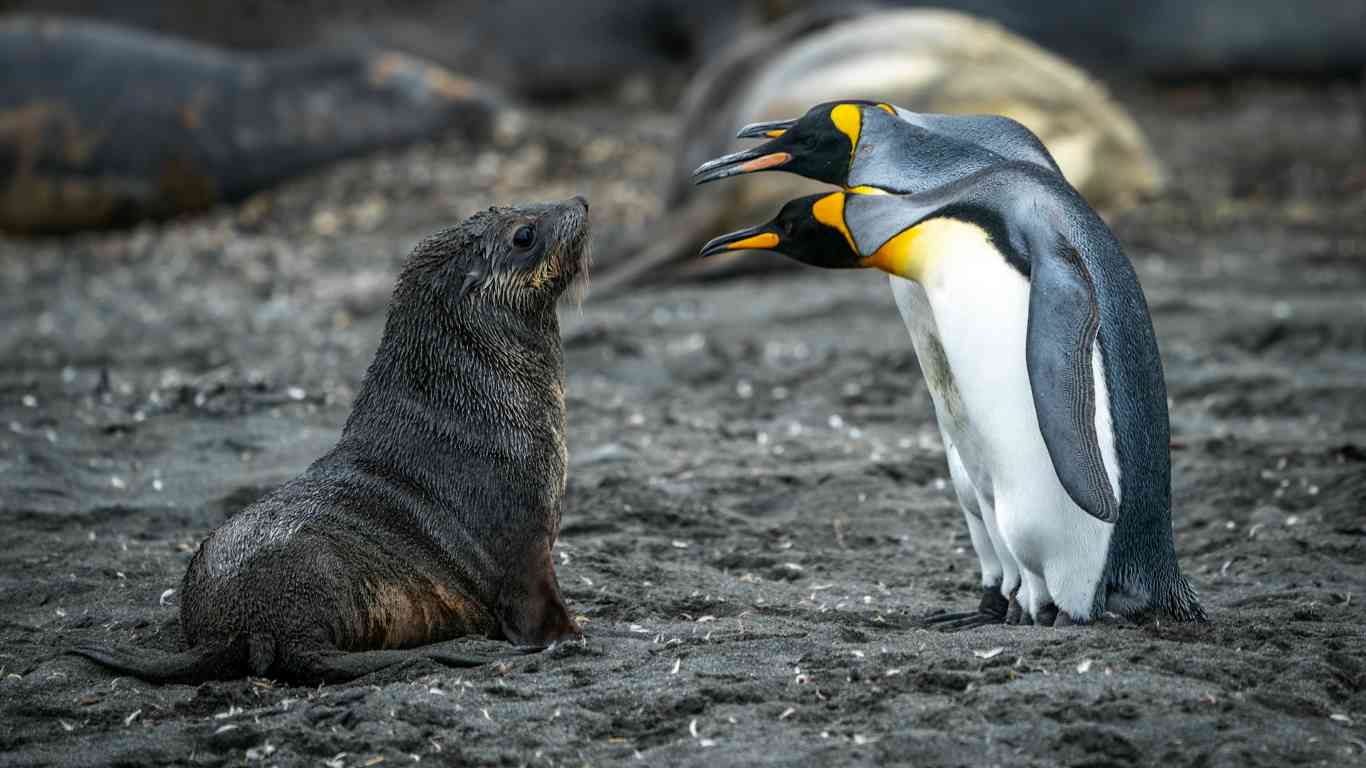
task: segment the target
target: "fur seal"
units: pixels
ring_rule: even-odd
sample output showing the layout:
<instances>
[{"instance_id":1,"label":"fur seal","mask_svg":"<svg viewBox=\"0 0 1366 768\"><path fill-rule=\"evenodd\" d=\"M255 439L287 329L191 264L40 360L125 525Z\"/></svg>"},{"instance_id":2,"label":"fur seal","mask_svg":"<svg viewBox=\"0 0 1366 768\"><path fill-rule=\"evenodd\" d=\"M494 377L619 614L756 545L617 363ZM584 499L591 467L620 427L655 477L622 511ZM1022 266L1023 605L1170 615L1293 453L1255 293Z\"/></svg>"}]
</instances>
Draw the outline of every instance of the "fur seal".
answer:
<instances>
[{"instance_id":1,"label":"fur seal","mask_svg":"<svg viewBox=\"0 0 1366 768\"><path fill-rule=\"evenodd\" d=\"M151 682L194 681L251 674L304 681L344 681L419 657L461 667L478 663L431 644L466 635L480 635L538 648L581 634L560 594L550 550L558 535L567 464L562 355L555 301L586 267L588 240L587 202L576 198L561 203L490 209L419 243L399 275L382 338L336 446L301 474L234 516L203 540L183 579L180 621L188 650L173 655L139 648L84 646L70 652Z\"/></svg>"},{"instance_id":2,"label":"fur seal","mask_svg":"<svg viewBox=\"0 0 1366 768\"><path fill-rule=\"evenodd\" d=\"M339 45L270 53L235 52L102 23L20 16L0 23L0 229L22 234L59 233L132 224L143 219L159 219L240 199L277 182L342 158L435 135L454 126L477 136L488 130L497 101L490 90L439 67L397 52Z\"/></svg>"},{"instance_id":3,"label":"fur seal","mask_svg":"<svg viewBox=\"0 0 1366 768\"><path fill-rule=\"evenodd\" d=\"M1069 180L1096 207L1114 212L1160 191L1165 174L1134 120L1109 97L1102 85L1069 63L997 25L961 13L923 9L876 11L839 9L794 15L761 35L742 42L699 72L685 95L679 119L681 147L671 164L661 197L667 220L651 227L648 244L634 243L609 256L597 288L608 291L659 278L665 266L688 262L707 231L736 228L754 218L767 216L788 198L820 190L818 186L776 174L746 175L726 191L695 190L692 173L701 162L739 149L733 126L798 117L813 103L864 99L895 104L918 113L1000 114L1016 120L1038 136ZM734 270L734 263L690 269Z\"/></svg>"}]
</instances>

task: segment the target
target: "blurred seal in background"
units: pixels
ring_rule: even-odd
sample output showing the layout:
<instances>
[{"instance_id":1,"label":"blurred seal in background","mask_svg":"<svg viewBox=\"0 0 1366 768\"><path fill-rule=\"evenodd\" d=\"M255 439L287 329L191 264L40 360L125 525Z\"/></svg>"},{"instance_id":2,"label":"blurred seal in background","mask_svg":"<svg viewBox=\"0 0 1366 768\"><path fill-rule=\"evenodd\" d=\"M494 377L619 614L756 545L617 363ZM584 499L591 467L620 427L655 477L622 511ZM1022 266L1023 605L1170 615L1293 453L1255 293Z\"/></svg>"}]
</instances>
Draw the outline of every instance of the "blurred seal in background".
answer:
<instances>
[{"instance_id":1,"label":"blurred seal in background","mask_svg":"<svg viewBox=\"0 0 1366 768\"><path fill-rule=\"evenodd\" d=\"M968 13L998 22L1008 29L1080 65L1109 74L1166 78L1225 77L1250 74L1308 76L1355 75L1366 63L1366 0L1139 0L1088 0L1084 2L1041 2L1037 0L881 0L885 6L940 8ZM778 5L792 10L825 4L821 0L773 0Z\"/></svg>"},{"instance_id":2,"label":"blurred seal in background","mask_svg":"<svg viewBox=\"0 0 1366 768\"><path fill-rule=\"evenodd\" d=\"M632 82L669 83L664 99L677 92L696 62L720 50L744 29L763 23L771 0L581 0L496 0L239 0L0 0L0 12L58 13L105 21L239 50L272 50L342 43L362 43L410 53L526 98L559 99L610 92ZM660 93L659 88L642 88L644 94Z\"/></svg>"},{"instance_id":3,"label":"blurred seal in background","mask_svg":"<svg viewBox=\"0 0 1366 768\"><path fill-rule=\"evenodd\" d=\"M0 0L0 12L62 13L115 22L231 48L258 49L307 46L352 35L425 58L528 97L571 97L612 89L634 78L646 77L667 100L674 83L743 34L793 13L849 9L856 3L821 0L498 0L243 0L227 3L216 0ZM1366 0L1149 0L1092 0L1088 2L1040 2L1036 0L884 0L863 5L952 9L1000 23L1009 30L1096 72L1159 77L1226 76L1252 73L1305 75L1356 74L1366 65L1366 46L1360 45L1366 24Z\"/></svg>"},{"instance_id":4,"label":"blurred seal in background","mask_svg":"<svg viewBox=\"0 0 1366 768\"><path fill-rule=\"evenodd\" d=\"M123 27L85 21L21 17L0 21L0 229L23 234L58 233L128 225L144 219L159 219L240 199L280 181L346 157L459 129L475 137L487 133L498 102L490 90L471 80L403 53L351 46L327 46L269 53L235 52Z\"/></svg>"}]
</instances>

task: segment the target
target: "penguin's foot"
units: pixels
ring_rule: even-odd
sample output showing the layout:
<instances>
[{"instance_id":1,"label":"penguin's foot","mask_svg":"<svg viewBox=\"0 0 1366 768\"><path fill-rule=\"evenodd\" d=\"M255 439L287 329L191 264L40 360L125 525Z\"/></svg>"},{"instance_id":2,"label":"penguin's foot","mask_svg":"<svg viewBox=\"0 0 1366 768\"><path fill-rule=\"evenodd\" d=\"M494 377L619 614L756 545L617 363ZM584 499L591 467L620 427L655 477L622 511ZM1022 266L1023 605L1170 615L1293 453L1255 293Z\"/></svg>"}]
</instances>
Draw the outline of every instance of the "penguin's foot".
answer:
<instances>
[{"instance_id":1,"label":"penguin's foot","mask_svg":"<svg viewBox=\"0 0 1366 768\"><path fill-rule=\"evenodd\" d=\"M1080 622L1075 619L1066 611L1061 610L1054 604L1050 602L1038 609L1033 616L1026 612L1018 602L1012 599L1007 615L1006 624L1028 626L1034 625L1058 628L1063 627L1080 626L1085 622Z\"/></svg>"},{"instance_id":2,"label":"penguin's foot","mask_svg":"<svg viewBox=\"0 0 1366 768\"><path fill-rule=\"evenodd\" d=\"M1050 627L1054 626L1060 612L1056 605L1050 602L1037 609L1034 617L1036 625Z\"/></svg>"},{"instance_id":3,"label":"penguin's foot","mask_svg":"<svg viewBox=\"0 0 1366 768\"><path fill-rule=\"evenodd\" d=\"M947 632L1001 623L1005 620L1008 604L1006 598L1001 595L998 587L991 586L985 587L977 611L939 614L923 620L921 626Z\"/></svg>"},{"instance_id":4,"label":"penguin's foot","mask_svg":"<svg viewBox=\"0 0 1366 768\"><path fill-rule=\"evenodd\" d=\"M1009 601L1005 621L1006 625L1015 626L1023 624L1026 617L1021 603L1014 594Z\"/></svg>"}]
</instances>

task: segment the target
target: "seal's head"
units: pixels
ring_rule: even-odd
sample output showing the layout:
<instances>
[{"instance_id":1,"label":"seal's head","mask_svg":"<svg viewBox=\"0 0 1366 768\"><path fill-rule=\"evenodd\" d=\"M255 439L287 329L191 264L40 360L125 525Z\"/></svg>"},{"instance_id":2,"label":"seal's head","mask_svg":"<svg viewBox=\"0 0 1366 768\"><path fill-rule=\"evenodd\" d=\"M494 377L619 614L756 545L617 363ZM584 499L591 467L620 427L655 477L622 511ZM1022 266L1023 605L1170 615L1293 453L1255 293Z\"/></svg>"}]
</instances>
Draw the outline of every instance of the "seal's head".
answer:
<instances>
[{"instance_id":1,"label":"seal's head","mask_svg":"<svg viewBox=\"0 0 1366 768\"><path fill-rule=\"evenodd\" d=\"M457 227L447 229L418 245L399 283L437 291L442 301L453 310L491 304L516 311L535 312L547 310L570 284L585 285L589 263L589 240L588 203L582 196L559 202L490 208L475 215Z\"/></svg>"}]
</instances>

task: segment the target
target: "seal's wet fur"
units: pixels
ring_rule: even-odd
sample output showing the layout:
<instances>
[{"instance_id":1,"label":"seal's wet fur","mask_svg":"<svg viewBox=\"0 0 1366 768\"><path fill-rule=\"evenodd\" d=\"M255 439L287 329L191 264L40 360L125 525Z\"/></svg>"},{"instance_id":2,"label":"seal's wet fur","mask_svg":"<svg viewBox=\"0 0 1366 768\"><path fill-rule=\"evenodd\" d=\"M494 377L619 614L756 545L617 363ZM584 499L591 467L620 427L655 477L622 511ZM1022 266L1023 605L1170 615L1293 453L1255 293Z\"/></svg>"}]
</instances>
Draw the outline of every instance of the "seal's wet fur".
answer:
<instances>
[{"instance_id":1,"label":"seal's wet fur","mask_svg":"<svg viewBox=\"0 0 1366 768\"><path fill-rule=\"evenodd\" d=\"M154 681L186 681L251 674L302 680L342 681L418 657L458 666L479 664L430 644L470 634L506 639L521 646L542 647L580 633L560 595L550 551L558 533L567 466L563 377L556 300L585 268L588 234L586 201L578 198L561 203L489 210L419 243L398 278L382 339L336 447L295 478L236 515L203 542L184 576L181 622L188 651L173 655L137 648L85 647L72 651L114 669ZM533 226L536 240L528 248L513 244L518 228Z\"/></svg>"}]
</instances>

